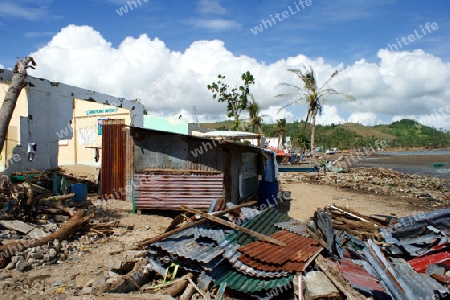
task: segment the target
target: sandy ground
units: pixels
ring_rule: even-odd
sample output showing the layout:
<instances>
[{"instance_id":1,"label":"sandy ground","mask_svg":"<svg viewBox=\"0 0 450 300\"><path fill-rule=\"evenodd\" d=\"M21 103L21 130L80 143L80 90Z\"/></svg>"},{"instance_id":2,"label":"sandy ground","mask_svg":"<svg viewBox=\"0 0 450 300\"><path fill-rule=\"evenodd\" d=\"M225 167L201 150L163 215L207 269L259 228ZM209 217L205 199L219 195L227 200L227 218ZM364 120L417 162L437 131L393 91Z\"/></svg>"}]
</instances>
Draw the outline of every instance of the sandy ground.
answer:
<instances>
[{"instance_id":1,"label":"sandy ground","mask_svg":"<svg viewBox=\"0 0 450 300\"><path fill-rule=\"evenodd\" d=\"M334 204L352 209L366 215L374 214L391 215L400 217L424 211L434 210L434 206L431 203L414 199L401 199L375 194L369 194L356 191L339 189L331 186L302 183L295 183L291 184L285 184L281 186L282 190L290 191L292 199L290 204L282 202L280 206L286 210L285 205L290 206L288 214L292 218L305 221L314 216L314 212L319 208L323 208L327 205Z\"/></svg>"}]
</instances>

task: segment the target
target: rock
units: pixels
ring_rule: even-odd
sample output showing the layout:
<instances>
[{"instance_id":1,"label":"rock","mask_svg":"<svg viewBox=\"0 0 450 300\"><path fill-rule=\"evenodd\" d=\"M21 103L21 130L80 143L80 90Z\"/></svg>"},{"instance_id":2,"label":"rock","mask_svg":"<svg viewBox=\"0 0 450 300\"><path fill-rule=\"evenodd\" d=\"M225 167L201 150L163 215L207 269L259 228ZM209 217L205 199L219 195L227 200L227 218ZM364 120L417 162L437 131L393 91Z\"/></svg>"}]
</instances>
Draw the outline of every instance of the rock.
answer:
<instances>
[{"instance_id":1,"label":"rock","mask_svg":"<svg viewBox=\"0 0 450 300\"><path fill-rule=\"evenodd\" d=\"M339 296L339 292L336 288L324 273L320 271L312 271L307 273L304 277L306 287L306 291L307 297L310 297L310 299L337 299Z\"/></svg>"},{"instance_id":2,"label":"rock","mask_svg":"<svg viewBox=\"0 0 450 300\"><path fill-rule=\"evenodd\" d=\"M75 281L76 287L79 288L85 287L88 286L92 286L93 282L97 279L98 276L94 275L77 275Z\"/></svg>"},{"instance_id":3,"label":"rock","mask_svg":"<svg viewBox=\"0 0 450 300\"><path fill-rule=\"evenodd\" d=\"M27 234L34 229L35 229L35 226L32 226L22 221L17 220L9 221L5 220L1 220L0 223L0 225L8 229L12 230L25 234Z\"/></svg>"},{"instance_id":4,"label":"rock","mask_svg":"<svg viewBox=\"0 0 450 300\"><path fill-rule=\"evenodd\" d=\"M34 259L39 260L44 258L44 255L41 253L35 252L37 253L31 253L33 254L29 255L29 258L33 258Z\"/></svg>"},{"instance_id":5,"label":"rock","mask_svg":"<svg viewBox=\"0 0 450 300\"><path fill-rule=\"evenodd\" d=\"M27 262L30 264L36 263L38 261L36 259L29 257L31 258L28 258Z\"/></svg>"},{"instance_id":6,"label":"rock","mask_svg":"<svg viewBox=\"0 0 450 300\"><path fill-rule=\"evenodd\" d=\"M16 264L11 262L6 266L6 270L10 270L14 269Z\"/></svg>"},{"instance_id":7,"label":"rock","mask_svg":"<svg viewBox=\"0 0 450 300\"><path fill-rule=\"evenodd\" d=\"M60 243L61 245L62 250L63 249L67 249L69 245L69 241L68 243L66 240L65 240Z\"/></svg>"},{"instance_id":8,"label":"rock","mask_svg":"<svg viewBox=\"0 0 450 300\"><path fill-rule=\"evenodd\" d=\"M92 287L85 287L80 291L80 295L90 295L92 292Z\"/></svg>"},{"instance_id":9,"label":"rock","mask_svg":"<svg viewBox=\"0 0 450 300\"><path fill-rule=\"evenodd\" d=\"M58 251L56 249L52 248L51 247L48 253L48 254L50 258L50 260L56 258L56 257L58 253Z\"/></svg>"},{"instance_id":10,"label":"rock","mask_svg":"<svg viewBox=\"0 0 450 300\"><path fill-rule=\"evenodd\" d=\"M59 252L60 251L62 247L60 241L57 239L56 238L53 242L53 245L55 249Z\"/></svg>"},{"instance_id":11,"label":"rock","mask_svg":"<svg viewBox=\"0 0 450 300\"><path fill-rule=\"evenodd\" d=\"M98 287L106 283L107 278L105 277L107 276L101 276L95 280L92 285L93 288Z\"/></svg>"},{"instance_id":12,"label":"rock","mask_svg":"<svg viewBox=\"0 0 450 300\"><path fill-rule=\"evenodd\" d=\"M22 272L23 272L29 268L31 267L29 263L24 259L22 259L18 261L16 265L16 270Z\"/></svg>"},{"instance_id":13,"label":"rock","mask_svg":"<svg viewBox=\"0 0 450 300\"><path fill-rule=\"evenodd\" d=\"M53 216L54 221L57 222L67 222L69 219L69 217L64 215L57 215Z\"/></svg>"},{"instance_id":14,"label":"rock","mask_svg":"<svg viewBox=\"0 0 450 300\"><path fill-rule=\"evenodd\" d=\"M14 264L18 264L16 263L20 260L24 260L24 257L22 256L14 256L11 258L11 262Z\"/></svg>"},{"instance_id":15,"label":"rock","mask_svg":"<svg viewBox=\"0 0 450 300\"><path fill-rule=\"evenodd\" d=\"M2 281L9 278L12 278L12 275L10 274L0 274L0 281Z\"/></svg>"}]
</instances>

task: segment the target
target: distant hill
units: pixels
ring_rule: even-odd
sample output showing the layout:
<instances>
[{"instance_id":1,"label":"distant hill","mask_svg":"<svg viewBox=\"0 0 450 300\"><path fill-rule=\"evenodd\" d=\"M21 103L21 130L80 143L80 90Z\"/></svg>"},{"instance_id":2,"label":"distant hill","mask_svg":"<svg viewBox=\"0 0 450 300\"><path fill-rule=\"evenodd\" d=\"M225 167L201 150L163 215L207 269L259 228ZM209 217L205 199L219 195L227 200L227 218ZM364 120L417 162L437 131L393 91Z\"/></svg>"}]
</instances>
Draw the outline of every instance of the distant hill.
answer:
<instances>
[{"instance_id":1,"label":"distant hill","mask_svg":"<svg viewBox=\"0 0 450 300\"><path fill-rule=\"evenodd\" d=\"M446 148L450 147L450 133L441 131L431 127L420 124L413 120L405 119L389 124L370 126L365 126L355 123L335 124L324 126L316 125L316 146L322 146L326 148L337 147L340 149L347 149L364 146L375 145L376 141L384 140L388 143L390 147L399 148L401 147ZM310 141L310 128L308 124L294 122L286 125L286 136L290 136L295 146L304 146L309 147ZM224 122L200 124L201 126L217 130L231 130L232 121L224 121ZM276 124L263 124L263 131L266 136L272 137L276 136Z\"/></svg>"}]
</instances>

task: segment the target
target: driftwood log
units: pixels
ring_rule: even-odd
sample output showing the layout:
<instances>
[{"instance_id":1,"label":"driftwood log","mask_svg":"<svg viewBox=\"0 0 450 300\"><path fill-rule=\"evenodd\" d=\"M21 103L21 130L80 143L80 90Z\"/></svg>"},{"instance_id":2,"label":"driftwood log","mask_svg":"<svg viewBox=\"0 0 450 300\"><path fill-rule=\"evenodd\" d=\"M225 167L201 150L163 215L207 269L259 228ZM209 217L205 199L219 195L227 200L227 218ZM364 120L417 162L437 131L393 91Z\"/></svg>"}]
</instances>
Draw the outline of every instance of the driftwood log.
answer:
<instances>
[{"instance_id":1,"label":"driftwood log","mask_svg":"<svg viewBox=\"0 0 450 300\"><path fill-rule=\"evenodd\" d=\"M3 245L0 246L0 267L5 267L6 265L15 254L28 248L33 247L40 246L51 242L56 239L61 240L66 239L86 225L92 216L83 217L84 210L78 210L60 229L53 233L42 237L30 240L15 242Z\"/></svg>"}]
</instances>

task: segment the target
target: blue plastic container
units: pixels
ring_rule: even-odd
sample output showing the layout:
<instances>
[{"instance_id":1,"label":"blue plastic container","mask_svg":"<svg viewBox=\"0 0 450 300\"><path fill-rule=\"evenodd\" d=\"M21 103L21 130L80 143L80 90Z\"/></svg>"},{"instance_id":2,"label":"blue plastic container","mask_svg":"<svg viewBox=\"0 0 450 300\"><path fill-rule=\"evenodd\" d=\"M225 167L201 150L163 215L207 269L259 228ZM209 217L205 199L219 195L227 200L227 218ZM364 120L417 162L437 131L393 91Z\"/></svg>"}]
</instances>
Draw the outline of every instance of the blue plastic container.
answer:
<instances>
[{"instance_id":1,"label":"blue plastic container","mask_svg":"<svg viewBox=\"0 0 450 300\"><path fill-rule=\"evenodd\" d=\"M258 207L262 210L272 206L276 208L278 208L278 199L279 185L278 181L271 182L262 180L259 182L259 186Z\"/></svg>"},{"instance_id":2,"label":"blue plastic container","mask_svg":"<svg viewBox=\"0 0 450 300\"><path fill-rule=\"evenodd\" d=\"M74 202L82 202L87 200L88 189L86 184L72 184L71 187L71 192L74 193L75 193L75 197L73 199Z\"/></svg>"}]
</instances>

